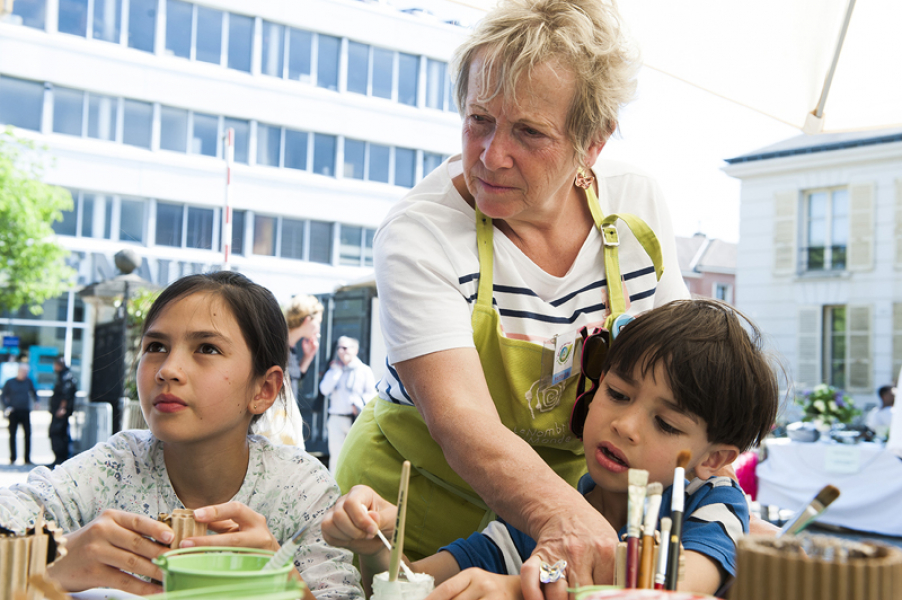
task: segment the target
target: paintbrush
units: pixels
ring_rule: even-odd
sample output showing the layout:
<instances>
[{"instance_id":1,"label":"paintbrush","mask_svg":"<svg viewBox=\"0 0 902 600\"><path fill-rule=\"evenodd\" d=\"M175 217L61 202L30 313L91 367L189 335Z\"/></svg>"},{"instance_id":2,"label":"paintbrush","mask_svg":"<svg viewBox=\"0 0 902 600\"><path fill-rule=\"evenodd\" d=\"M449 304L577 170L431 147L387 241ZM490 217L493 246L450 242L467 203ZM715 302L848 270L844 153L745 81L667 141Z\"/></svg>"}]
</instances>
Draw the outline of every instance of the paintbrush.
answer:
<instances>
[{"instance_id":1,"label":"paintbrush","mask_svg":"<svg viewBox=\"0 0 902 600\"><path fill-rule=\"evenodd\" d=\"M666 579L668 555L668 550L669 546L668 539L670 535L672 520L668 517L661 518L661 541L659 545L657 566L654 578L654 589L659 590L664 590Z\"/></svg>"},{"instance_id":2,"label":"paintbrush","mask_svg":"<svg viewBox=\"0 0 902 600\"><path fill-rule=\"evenodd\" d=\"M395 528L393 536L389 567L389 581L393 582L397 581L398 575L403 554L404 531L406 520L406 513L407 495L411 465L409 461L404 461L402 466L397 507L397 512Z\"/></svg>"},{"instance_id":3,"label":"paintbrush","mask_svg":"<svg viewBox=\"0 0 902 600\"><path fill-rule=\"evenodd\" d=\"M402 556L400 566L404 572L406 577L407 577L408 581L413 581L414 577L414 572L410 568L404 561ZM382 534L381 530L377 530L377 535L383 543L387 549L391 552L393 549L391 544L387 538Z\"/></svg>"},{"instance_id":4,"label":"paintbrush","mask_svg":"<svg viewBox=\"0 0 902 600\"><path fill-rule=\"evenodd\" d=\"M674 473L674 480L672 486L672 493L671 516L672 524L665 589L671 591L676 590L678 577L681 535L682 531L682 521L685 499L685 470L691 458L691 451L683 450L678 453L677 460L677 466Z\"/></svg>"},{"instance_id":5,"label":"paintbrush","mask_svg":"<svg viewBox=\"0 0 902 600\"><path fill-rule=\"evenodd\" d=\"M662 497L663 487L661 483L655 482L648 485L647 490L647 505L644 520L641 557L639 568L637 588L649 589L653 587L654 571L653 561L654 543L654 534L656 529Z\"/></svg>"},{"instance_id":6,"label":"paintbrush","mask_svg":"<svg viewBox=\"0 0 902 600\"><path fill-rule=\"evenodd\" d=\"M301 539L309 526L309 522L302 527L286 541L262 568L263 571L279 569L288 564L293 558L300 544Z\"/></svg>"},{"instance_id":7,"label":"paintbrush","mask_svg":"<svg viewBox=\"0 0 902 600\"><path fill-rule=\"evenodd\" d=\"M816 496L787 522L776 536L779 537L786 535L794 535L799 533L818 517L829 505L837 499L840 494L839 489L832 485L827 485L818 492Z\"/></svg>"},{"instance_id":8,"label":"paintbrush","mask_svg":"<svg viewBox=\"0 0 902 600\"><path fill-rule=\"evenodd\" d=\"M628 513L627 536L626 575L626 588L637 588L639 561L639 539L641 535L642 519L648 476L647 470L629 468L628 473Z\"/></svg>"}]
</instances>

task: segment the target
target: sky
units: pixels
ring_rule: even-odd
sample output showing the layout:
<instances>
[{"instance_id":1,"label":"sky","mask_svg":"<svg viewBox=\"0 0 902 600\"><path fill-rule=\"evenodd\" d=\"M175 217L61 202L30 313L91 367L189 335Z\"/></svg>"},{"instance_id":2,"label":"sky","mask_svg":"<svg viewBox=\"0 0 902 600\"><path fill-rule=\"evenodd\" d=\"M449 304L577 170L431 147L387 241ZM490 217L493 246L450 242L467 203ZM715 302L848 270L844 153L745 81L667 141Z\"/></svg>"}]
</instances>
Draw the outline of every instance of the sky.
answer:
<instances>
[{"instance_id":1,"label":"sky","mask_svg":"<svg viewBox=\"0 0 902 600\"><path fill-rule=\"evenodd\" d=\"M739 237L739 213L740 181L723 173L724 159L741 155L800 134L799 130L767 116L719 97L649 68L643 68L639 75L639 86L636 99L621 111L620 130L608 143L600 156L639 166L656 178L661 186L670 209L676 235L687 237L699 232L730 242L737 242Z\"/></svg>"}]
</instances>

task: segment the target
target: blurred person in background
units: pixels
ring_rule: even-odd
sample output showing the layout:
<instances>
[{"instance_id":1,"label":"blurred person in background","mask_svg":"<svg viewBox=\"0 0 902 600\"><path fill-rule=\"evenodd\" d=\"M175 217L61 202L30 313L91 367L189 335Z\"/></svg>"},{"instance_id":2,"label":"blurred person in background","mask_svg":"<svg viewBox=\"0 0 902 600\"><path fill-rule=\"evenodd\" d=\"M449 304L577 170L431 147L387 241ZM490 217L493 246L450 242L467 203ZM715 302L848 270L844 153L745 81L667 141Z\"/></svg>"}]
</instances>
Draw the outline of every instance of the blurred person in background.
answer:
<instances>
[{"instance_id":1,"label":"blurred person in background","mask_svg":"<svg viewBox=\"0 0 902 600\"><path fill-rule=\"evenodd\" d=\"M340 450L355 418L360 414L367 402L376 395L375 380L372 370L357 357L359 346L358 340L342 335L337 341L336 356L330 363L330 368L325 374L320 384L320 392L328 398L328 441L330 457L329 462L330 471L334 474Z\"/></svg>"},{"instance_id":2,"label":"blurred person in background","mask_svg":"<svg viewBox=\"0 0 902 600\"><path fill-rule=\"evenodd\" d=\"M878 389L878 395L882 404L869 411L866 417L866 425L881 437L886 437L891 426L894 401L894 388L888 384Z\"/></svg>"},{"instance_id":3,"label":"blurred person in background","mask_svg":"<svg viewBox=\"0 0 902 600\"><path fill-rule=\"evenodd\" d=\"M31 429L30 414L36 399L36 390L32 381L28 376L29 368L27 364L21 363L18 368L17 377L7 380L2 389L2 400L9 423L10 464L15 464L17 457L17 432L20 424L23 428L25 440L24 453L24 464L31 464Z\"/></svg>"},{"instance_id":4,"label":"blurred person in background","mask_svg":"<svg viewBox=\"0 0 902 600\"><path fill-rule=\"evenodd\" d=\"M299 385L314 359L319 348L320 330L324 307L316 297L309 295L295 295L284 313L288 326L288 340L290 352L288 367L288 371L295 397L299 398ZM302 355L298 356L296 348L299 341L301 345Z\"/></svg>"},{"instance_id":5,"label":"blurred person in background","mask_svg":"<svg viewBox=\"0 0 902 600\"><path fill-rule=\"evenodd\" d=\"M74 411L77 383L74 376L65 361L64 357L60 356L54 362L53 367L57 377L49 403L49 410L52 416L49 432L49 436L55 457L53 466L61 464L69 458L69 418Z\"/></svg>"}]
</instances>

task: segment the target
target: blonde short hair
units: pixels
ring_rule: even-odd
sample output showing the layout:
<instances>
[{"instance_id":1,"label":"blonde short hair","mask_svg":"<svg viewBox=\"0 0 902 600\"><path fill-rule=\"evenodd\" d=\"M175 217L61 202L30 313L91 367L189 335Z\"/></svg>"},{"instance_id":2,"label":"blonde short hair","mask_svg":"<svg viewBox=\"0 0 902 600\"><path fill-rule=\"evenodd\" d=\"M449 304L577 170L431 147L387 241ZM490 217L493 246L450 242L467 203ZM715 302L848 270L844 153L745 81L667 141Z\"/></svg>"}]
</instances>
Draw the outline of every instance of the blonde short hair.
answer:
<instances>
[{"instance_id":1,"label":"blonde short hair","mask_svg":"<svg viewBox=\"0 0 902 600\"><path fill-rule=\"evenodd\" d=\"M285 316L289 330L300 327L308 316L312 316L322 313L324 309L323 305L316 297L309 295L298 295L293 297L285 312Z\"/></svg>"},{"instance_id":2,"label":"blonde short hair","mask_svg":"<svg viewBox=\"0 0 902 600\"><path fill-rule=\"evenodd\" d=\"M535 67L550 60L556 60L572 71L576 84L574 98L568 114L566 129L579 161L584 162L589 147L597 140L606 141L617 127L619 109L633 99L636 87L636 72L639 65L638 54L628 42L620 24L620 18L613 0L504 0L478 24L466 42L457 49L453 64L457 104L462 115L465 110L472 62L481 52L485 67L478 75L480 87L486 95L478 100L483 103L500 95L516 101L515 92L519 79L530 74Z\"/></svg>"}]
</instances>

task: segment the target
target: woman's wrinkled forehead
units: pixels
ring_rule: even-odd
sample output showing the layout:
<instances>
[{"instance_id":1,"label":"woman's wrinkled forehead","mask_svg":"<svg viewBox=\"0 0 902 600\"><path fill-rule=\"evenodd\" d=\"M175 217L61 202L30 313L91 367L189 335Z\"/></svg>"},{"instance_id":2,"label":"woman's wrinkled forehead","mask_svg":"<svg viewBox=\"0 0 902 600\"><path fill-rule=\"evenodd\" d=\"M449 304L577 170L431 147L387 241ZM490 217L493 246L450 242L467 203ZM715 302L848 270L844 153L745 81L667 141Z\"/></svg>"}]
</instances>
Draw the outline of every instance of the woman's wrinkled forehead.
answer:
<instances>
[{"instance_id":1,"label":"woman's wrinkled forehead","mask_svg":"<svg viewBox=\"0 0 902 600\"><path fill-rule=\"evenodd\" d=\"M573 85L575 80L572 69L568 68L559 58L553 56L537 63L529 63L525 61L513 61L506 59L504 54L491 47L483 47L474 56L469 68L467 95L467 102L485 103L501 96L505 103L512 103L517 106L522 102L528 102L533 81L533 75L539 72L552 75L556 82L555 89L568 89Z\"/></svg>"}]
</instances>

